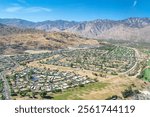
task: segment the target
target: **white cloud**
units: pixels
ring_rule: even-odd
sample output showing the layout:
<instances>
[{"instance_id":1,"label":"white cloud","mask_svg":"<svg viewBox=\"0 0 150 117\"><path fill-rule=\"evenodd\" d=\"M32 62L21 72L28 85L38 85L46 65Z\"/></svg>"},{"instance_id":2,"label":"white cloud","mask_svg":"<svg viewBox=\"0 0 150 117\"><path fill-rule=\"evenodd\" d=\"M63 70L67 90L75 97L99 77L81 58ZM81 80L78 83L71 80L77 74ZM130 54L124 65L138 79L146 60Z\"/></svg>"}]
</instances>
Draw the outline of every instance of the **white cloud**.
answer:
<instances>
[{"instance_id":1,"label":"white cloud","mask_svg":"<svg viewBox=\"0 0 150 117\"><path fill-rule=\"evenodd\" d=\"M135 7L137 4L137 0L135 0L133 3L133 7Z\"/></svg>"},{"instance_id":2,"label":"white cloud","mask_svg":"<svg viewBox=\"0 0 150 117\"><path fill-rule=\"evenodd\" d=\"M28 12L51 12L52 10L48 8L40 7L28 7L30 8L26 8L25 11Z\"/></svg>"},{"instance_id":3,"label":"white cloud","mask_svg":"<svg viewBox=\"0 0 150 117\"><path fill-rule=\"evenodd\" d=\"M26 13L30 13L43 12L51 12L52 10L48 8L42 7L29 7L15 6L11 6L13 7L9 7L4 10L7 12L15 13L19 12Z\"/></svg>"},{"instance_id":4,"label":"white cloud","mask_svg":"<svg viewBox=\"0 0 150 117\"><path fill-rule=\"evenodd\" d=\"M17 12L21 10L23 8L19 6L13 6L15 7L10 7L5 9L6 12Z\"/></svg>"}]
</instances>

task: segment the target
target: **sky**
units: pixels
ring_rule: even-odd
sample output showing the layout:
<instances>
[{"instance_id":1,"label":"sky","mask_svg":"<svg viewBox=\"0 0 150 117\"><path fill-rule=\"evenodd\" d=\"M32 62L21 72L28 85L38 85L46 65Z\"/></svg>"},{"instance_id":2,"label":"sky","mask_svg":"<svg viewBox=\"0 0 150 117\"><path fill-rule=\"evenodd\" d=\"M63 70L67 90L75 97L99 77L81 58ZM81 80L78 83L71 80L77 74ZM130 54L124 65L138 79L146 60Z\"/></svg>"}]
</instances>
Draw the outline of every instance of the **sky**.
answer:
<instances>
[{"instance_id":1,"label":"sky","mask_svg":"<svg viewBox=\"0 0 150 117\"><path fill-rule=\"evenodd\" d=\"M28 20L38 22L38 21L51 20L60 20L79 21L86 21L98 19L111 19L116 20L125 19L131 17L150 17L150 0L0 0L0 18L16 18Z\"/></svg>"}]
</instances>

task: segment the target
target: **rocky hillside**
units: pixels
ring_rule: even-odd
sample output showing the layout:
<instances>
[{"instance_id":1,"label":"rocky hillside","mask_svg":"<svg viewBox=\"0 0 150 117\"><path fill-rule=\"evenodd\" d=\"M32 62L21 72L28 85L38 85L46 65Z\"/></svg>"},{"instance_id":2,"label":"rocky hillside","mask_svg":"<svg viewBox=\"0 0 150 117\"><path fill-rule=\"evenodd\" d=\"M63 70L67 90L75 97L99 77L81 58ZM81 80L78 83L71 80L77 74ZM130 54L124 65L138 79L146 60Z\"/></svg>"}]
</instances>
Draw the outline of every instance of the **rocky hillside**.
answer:
<instances>
[{"instance_id":1,"label":"rocky hillside","mask_svg":"<svg viewBox=\"0 0 150 117\"><path fill-rule=\"evenodd\" d=\"M107 39L124 40L132 40L130 39L137 41L149 41L150 43L150 33L148 33L150 30L149 31L150 23L150 19L148 18L130 18L128 19L116 21L108 20L97 20L89 22L84 22L66 30L66 31L75 33L81 35L85 37L89 37L101 39Z\"/></svg>"},{"instance_id":2,"label":"rocky hillside","mask_svg":"<svg viewBox=\"0 0 150 117\"><path fill-rule=\"evenodd\" d=\"M55 21L49 21L39 22L35 24L37 25L34 25L35 30L36 29L48 31L62 31L77 25L78 24L80 23L72 21L57 20Z\"/></svg>"},{"instance_id":3,"label":"rocky hillside","mask_svg":"<svg viewBox=\"0 0 150 117\"><path fill-rule=\"evenodd\" d=\"M35 33L42 32L44 31L32 29L22 29L15 27L2 24L0 24L0 36L6 36L14 34L18 34L31 33Z\"/></svg>"},{"instance_id":4,"label":"rocky hillside","mask_svg":"<svg viewBox=\"0 0 150 117\"><path fill-rule=\"evenodd\" d=\"M117 25L119 25L118 22L113 21L109 20L94 20L96 21L83 22L70 28L64 31L75 33L78 34L82 36L95 38L104 31L105 31L112 28L113 27Z\"/></svg>"},{"instance_id":5,"label":"rocky hillside","mask_svg":"<svg viewBox=\"0 0 150 117\"><path fill-rule=\"evenodd\" d=\"M97 40L92 40L84 38L82 38L76 35L68 33L60 33L56 32L50 33L36 32L34 33L29 33L13 34L5 36L0 36L0 54L7 54L22 53L27 50L48 50L61 49L69 47L77 47L81 45L97 45L99 44Z\"/></svg>"},{"instance_id":6,"label":"rocky hillside","mask_svg":"<svg viewBox=\"0 0 150 117\"><path fill-rule=\"evenodd\" d=\"M136 42L150 42L150 26L147 26L143 28L135 28L129 27L122 25L118 25L120 26L116 26L106 31L103 31L101 34L97 35L98 38L103 39L109 39L122 40Z\"/></svg>"},{"instance_id":7,"label":"rocky hillside","mask_svg":"<svg viewBox=\"0 0 150 117\"><path fill-rule=\"evenodd\" d=\"M10 26L21 28L33 28L35 24L34 22L24 20L20 19L0 19L0 23L3 24Z\"/></svg>"},{"instance_id":8,"label":"rocky hillside","mask_svg":"<svg viewBox=\"0 0 150 117\"><path fill-rule=\"evenodd\" d=\"M123 24L128 27L137 28L142 28L146 26L150 25L150 18L130 18L128 19L127 19L120 21L120 24Z\"/></svg>"}]
</instances>

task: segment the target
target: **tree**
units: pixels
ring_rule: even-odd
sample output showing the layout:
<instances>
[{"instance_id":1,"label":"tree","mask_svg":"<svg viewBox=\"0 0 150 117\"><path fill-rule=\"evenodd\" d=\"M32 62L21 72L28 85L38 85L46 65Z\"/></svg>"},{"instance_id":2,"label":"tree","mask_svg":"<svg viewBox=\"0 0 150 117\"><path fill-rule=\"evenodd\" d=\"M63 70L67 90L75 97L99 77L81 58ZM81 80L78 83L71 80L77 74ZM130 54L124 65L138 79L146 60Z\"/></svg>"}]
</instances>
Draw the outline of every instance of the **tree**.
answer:
<instances>
[{"instance_id":1,"label":"tree","mask_svg":"<svg viewBox=\"0 0 150 117\"><path fill-rule=\"evenodd\" d=\"M134 93L132 89L132 87L130 87L123 92L122 93L123 97L126 98L132 96Z\"/></svg>"},{"instance_id":2,"label":"tree","mask_svg":"<svg viewBox=\"0 0 150 117\"><path fill-rule=\"evenodd\" d=\"M20 91L20 95L23 97L27 96L26 95L26 92L22 91Z\"/></svg>"},{"instance_id":3,"label":"tree","mask_svg":"<svg viewBox=\"0 0 150 117\"><path fill-rule=\"evenodd\" d=\"M3 94L1 98L3 100L5 100L5 96Z\"/></svg>"},{"instance_id":4,"label":"tree","mask_svg":"<svg viewBox=\"0 0 150 117\"><path fill-rule=\"evenodd\" d=\"M70 65L73 69L73 67L74 66L72 62L71 64Z\"/></svg>"},{"instance_id":5,"label":"tree","mask_svg":"<svg viewBox=\"0 0 150 117\"><path fill-rule=\"evenodd\" d=\"M47 94L47 92L46 91L42 91L40 94L40 95L43 99Z\"/></svg>"},{"instance_id":6,"label":"tree","mask_svg":"<svg viewBox=\"0 0 150 117\"><path fill-rule=\"evenodd\" d=\"M32 92L32 97L35 98L36 98L35 95L37 94L34 92Z\"/></svg>"}]
</instances>

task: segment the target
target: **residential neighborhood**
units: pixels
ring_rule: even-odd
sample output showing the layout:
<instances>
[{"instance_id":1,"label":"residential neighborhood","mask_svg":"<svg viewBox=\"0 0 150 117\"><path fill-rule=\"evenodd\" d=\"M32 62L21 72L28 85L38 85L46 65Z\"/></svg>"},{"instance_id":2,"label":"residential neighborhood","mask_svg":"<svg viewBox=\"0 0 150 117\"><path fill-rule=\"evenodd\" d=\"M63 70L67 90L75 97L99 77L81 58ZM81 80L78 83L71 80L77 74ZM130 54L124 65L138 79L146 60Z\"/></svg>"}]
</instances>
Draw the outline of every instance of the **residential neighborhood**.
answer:
<instances>
[{"instance_id":1,"label":"residential neighborhood","mask_svg":"<svg viewBox=\"0 0 150 117\"><path fill-rule=\"evenodd\" d=\"M82 95L90 93L89 89L93 89L95 91L100 90L101 88L105 89L105 87L110 84L114 85L111 81L109 84L107 80L112 79L119 79L116 77L126 77L120 80L124 80L127 77L133 77L133 81L129 81L128 85L122 83L120 87L124 86L123 87L122 91L131 86L136 84L135 80L139 73L141 66L138 52L134 49L129 47L122 46L110 44L111 45L102 45L94 47L95 46L88 47L86 46L62 49L51 51L50 52L32 53L17 54L15 55L0 56L0 99L4 99L8 100L13 99L13 100L24 99L68 99L83 99ZM110 96L114 95L114 91L107 96L107 95L102 99L106 99ZM75 94L76 94L75 98L70 96ZM84 98L88 98L85 95Z\"/></svg>"},{"instance_id":2,"label":"residential neighborhood","mask_svg":"<svg viewBox=\"0 0 150 117\"><path fill-rule=\"evenodd\" d=\"M47 71L35 68L27 68L22 71L6 77L8 81L10 86L11 86L11 96L16 96L20 95L24 97L27 96L31 97L33 98L31 94L35 93L39 93L39 94L43 92L53 92L53 93L57 92L61 92L67 89L67 88L71 88L84 85L90 83L94 83L95 81L87 77L83 77L77 74L70 72L61 72L54 70L56 71Z\"/></svg>"}]
</instances>

